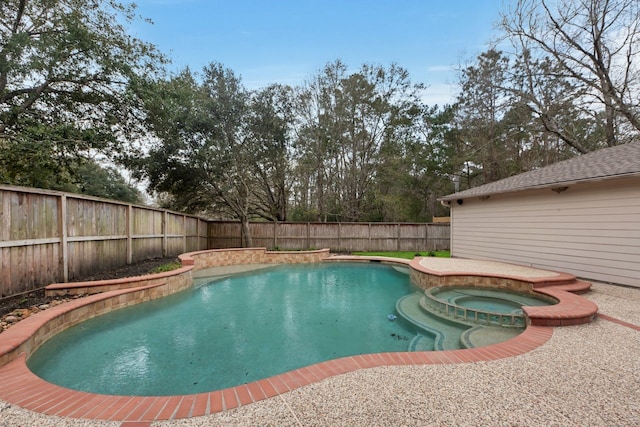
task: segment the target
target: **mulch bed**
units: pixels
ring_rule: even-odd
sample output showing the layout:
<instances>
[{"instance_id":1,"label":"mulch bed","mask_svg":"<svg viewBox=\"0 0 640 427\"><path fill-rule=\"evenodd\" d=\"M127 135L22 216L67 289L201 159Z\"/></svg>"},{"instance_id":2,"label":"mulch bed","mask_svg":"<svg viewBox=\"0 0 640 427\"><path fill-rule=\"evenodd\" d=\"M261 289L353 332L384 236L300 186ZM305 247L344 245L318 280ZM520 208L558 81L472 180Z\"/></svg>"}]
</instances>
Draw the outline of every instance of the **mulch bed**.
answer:
<instances>
[{"instance_id":1,"label":"mulch bed","mask_svg":"<svg viewBox=\"0 0 640 427\"><path fill-rule=\"evenodd\" d=\"M44 287L28 293L6 298L0 299L0 333L18 321L46 308L57 305L75 297L45 297ZM142 261L134 264L128 265L112 270L97 273L93 275L74 279L73 282L115 279L145 275L155 268L168 263L177 261L176 257L167 257L163 258L155 258Z\"/></svg>"}]
</instances>

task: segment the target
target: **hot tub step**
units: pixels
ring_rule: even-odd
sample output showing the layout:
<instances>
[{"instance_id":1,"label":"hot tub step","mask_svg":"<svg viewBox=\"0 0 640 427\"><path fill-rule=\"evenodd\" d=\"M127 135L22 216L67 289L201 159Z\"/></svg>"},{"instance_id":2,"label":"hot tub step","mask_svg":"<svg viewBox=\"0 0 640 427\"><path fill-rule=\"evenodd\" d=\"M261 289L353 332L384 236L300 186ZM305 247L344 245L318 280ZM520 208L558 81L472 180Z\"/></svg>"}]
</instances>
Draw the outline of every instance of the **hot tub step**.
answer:
<instances>
[{"instance_id":1,"label":"hot tub step","mask_svg":"<svg viewBox=\"0 0 640 427\"><path fill-rule=\"evenodd\" d=\"M468 326L457 323L441 317L434 313L423 310L420 304L420 300L424 294L418 292L400 298L396 304L396 309L400 316L420 329L426 334L434 336L435 340L434 349L439 350L456 349L460 348L460 336L464 330L468 329Z\"/></svg>"}]
</instances>

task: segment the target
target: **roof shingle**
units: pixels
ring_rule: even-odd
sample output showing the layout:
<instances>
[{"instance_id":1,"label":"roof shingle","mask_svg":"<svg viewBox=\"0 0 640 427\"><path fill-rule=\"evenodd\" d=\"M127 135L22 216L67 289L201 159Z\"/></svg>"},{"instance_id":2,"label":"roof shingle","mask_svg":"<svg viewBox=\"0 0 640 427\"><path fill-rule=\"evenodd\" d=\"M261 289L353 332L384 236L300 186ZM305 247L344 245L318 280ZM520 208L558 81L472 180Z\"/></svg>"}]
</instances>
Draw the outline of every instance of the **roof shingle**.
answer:
<instances>
[{"instance_id":1,"label":"roof shingle","mask_svg":"<svg viewBox=\"0 0 640 427\"><path fill-rule=\"evenodd\" d=\"M628 143L591 152L538 169L526 172L466 190L441 197L439 200L446 201L471 197L475 197L533 189L561 186L582 182L594 181L618 177L640 175L640 143Z\"/></svg>"}]
</instances>

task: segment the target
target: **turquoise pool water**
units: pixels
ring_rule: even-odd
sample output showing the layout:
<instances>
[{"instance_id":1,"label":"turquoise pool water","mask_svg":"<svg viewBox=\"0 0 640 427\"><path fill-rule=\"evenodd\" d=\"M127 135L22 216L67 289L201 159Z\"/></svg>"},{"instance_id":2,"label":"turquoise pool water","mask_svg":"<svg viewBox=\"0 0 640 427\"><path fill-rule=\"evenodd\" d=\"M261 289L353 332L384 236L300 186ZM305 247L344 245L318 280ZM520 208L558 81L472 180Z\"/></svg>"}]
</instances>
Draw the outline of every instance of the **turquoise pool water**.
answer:
<instances>
[{"instance_id":1,"label":"turquoise pool water","mask_svg":"<svg viewBox=\"0 0 640 427\"><path fill-rule=\"evenodd\" d=\"M105 394L132 395L167 395L196 393L215 390L257 380L322 361L350 355L391 351L407 351L416 333L412 326L401 319L390 321L387 316L394 313L397 299L413 292L408 275L397 271L390 266L367 263L326 263L281 266L216 280L168 297L123 309L83 322L53 337L29 358L28 365L33 372L47 381L73 389ZM430 346L422 342L421 349Z\"/></svg>"},{"instance_id":2,"label":"turquoise pool water","mask_svg":"<svg viewBox=\"0 0 640 427\"><path fill-rule=\"evenodd\" d=\"M547 300L536 296L519 293L502 289L495 289L468 287L450 287L432 291L432 295L441 300L443 300L462 307L484 311L500 313L522 313L521 306L539 306L552 304Z\"/></svg>"},{"instance_id":3,"label":"turquoise pool water","mask_svg":"<svg viewBox=\"0 0 640 427\"><path fill-rule=\"evenodd\" d=\"M506 299L492 297L470 296L458 298L454 301L457 305L468 308L484 311L503 313L522 313L521 309L522 305Z\"/></svg>"}]
</instances>

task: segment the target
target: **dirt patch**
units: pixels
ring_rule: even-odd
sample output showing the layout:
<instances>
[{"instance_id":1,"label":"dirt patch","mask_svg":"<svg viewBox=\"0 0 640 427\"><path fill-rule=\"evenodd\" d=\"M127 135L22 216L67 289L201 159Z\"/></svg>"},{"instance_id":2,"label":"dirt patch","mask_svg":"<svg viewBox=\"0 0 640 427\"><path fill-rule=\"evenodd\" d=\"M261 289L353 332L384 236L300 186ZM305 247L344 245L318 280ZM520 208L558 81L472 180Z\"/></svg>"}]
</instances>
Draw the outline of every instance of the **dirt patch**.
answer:
<instances>
[{"instance_id":1,"label":"dirt patch","mask_svg":"<svg viewBox=\"0 0 640 427\"><path fill-rule=\"evenodd\" d=\"M19 321L30 316L30 315L51 307L78 297L46 297L43 288L31 292L11 297L0 299L0 333ZM105 280L139 276L149 274L151 270L159 266L173 262L178 262L177 258L171 257L155 258L142 261L137 263L79 278L75 278L72 282L86 281Z\"/></svg>"}]
</instances>

